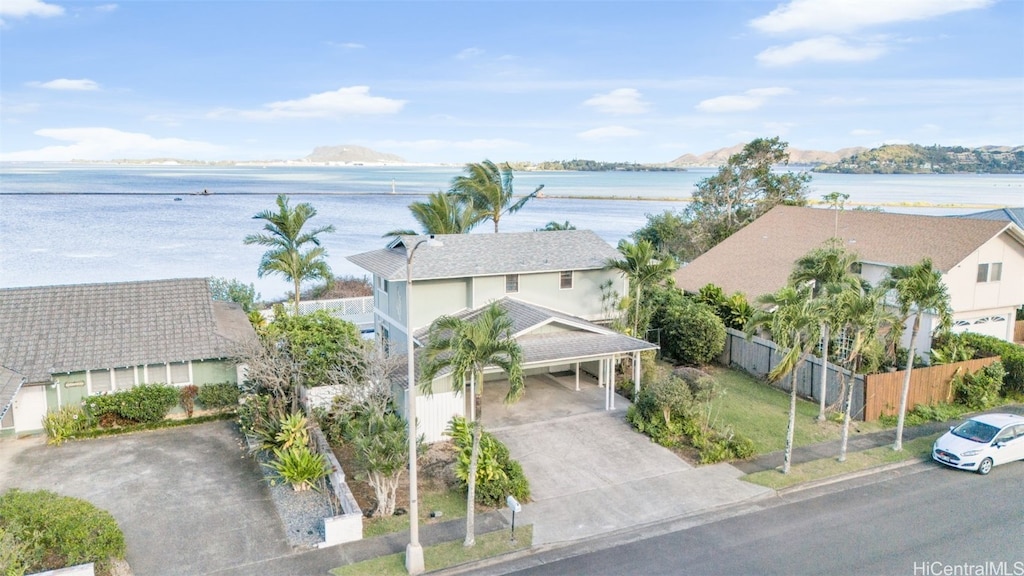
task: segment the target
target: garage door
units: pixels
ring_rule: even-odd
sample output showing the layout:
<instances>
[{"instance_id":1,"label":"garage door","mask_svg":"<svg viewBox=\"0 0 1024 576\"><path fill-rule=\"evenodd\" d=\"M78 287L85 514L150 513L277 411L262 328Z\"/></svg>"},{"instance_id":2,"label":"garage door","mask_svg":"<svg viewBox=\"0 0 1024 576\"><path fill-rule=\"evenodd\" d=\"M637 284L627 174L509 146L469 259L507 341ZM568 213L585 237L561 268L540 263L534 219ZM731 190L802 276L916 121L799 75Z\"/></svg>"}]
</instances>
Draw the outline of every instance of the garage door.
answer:
<instances>
[{"instance_id":1,"label":"garage door","mask_svg":"<svg viewBox=\"0 0 1024 576\"><path fill-rule=\"evenodd\" d=\"M977 333L996 337L1002 339L1006 339L1008 331L1008 320L1006 316L1000 316L996 315L970 319L959 320L955 322L952 331L957 332L971 331Z\"/></svg>"},{"instance_id":2,"label":"garage door","mask_svg":"<svg viewBox=\"0 0 1024 576\"><path fill-rule=\"evenodd\" d=\"M15 432L32 431L43 429L42 418L47 410L45 386L25 386L18 392L12 407L14 419Z\"/></svg>"}]
</instances>

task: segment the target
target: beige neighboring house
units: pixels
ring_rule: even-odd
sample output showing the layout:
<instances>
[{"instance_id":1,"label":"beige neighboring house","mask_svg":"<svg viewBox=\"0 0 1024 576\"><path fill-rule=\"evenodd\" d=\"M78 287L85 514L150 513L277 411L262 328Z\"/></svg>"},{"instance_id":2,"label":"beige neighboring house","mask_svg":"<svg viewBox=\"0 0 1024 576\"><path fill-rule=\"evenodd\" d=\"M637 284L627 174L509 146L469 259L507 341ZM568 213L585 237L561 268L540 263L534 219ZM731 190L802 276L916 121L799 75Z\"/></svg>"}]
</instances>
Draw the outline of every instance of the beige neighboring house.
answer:
<instances>
[{"instance_id":1,"label":"beige neighboring house","mask_svg":"<svg viewBox=\"0 0 1024 576\"><path fill-rule=\"evenodd\" d=\"M407 250L416 245L412 261L412 328L415 347L423 344L432 321L443 315L454 315L469 320L483 308L496 301L508 314L513 324L513 335L523 348L526 376L545 374L574 375L577 384L582 377L585 385L613 383L615 364L623 357L638 358L640 351L657 349L656 345L618 333L607 327L609 312L602 298L609 289L624 295L628 283L618 271L605 269L607 260L620 258L618 251L589 230L489 234L437 235L430 244L425 236L399 236L390 241L385 248L351 256L347 259L373 274L375 329L378 341L396 353L406 353L406 327L409 317L406 296ZM433 396L418 396L417 411L421 431L429 442L440 440L445 426L453 415L467 415L467 395L454 393L449 376L441 374L433 385ZM405 394L395 394L401 411L405 413ZM504 379L503 373L489 370L485 378ZM398 384L403 391L407 383Z\"/></svg>"},{"instance_id":2,"label":"beige neighboring house","mask_svg":"<svg viewBox=\"0 0 1024 576\"><path fill-rule=\"evenodd\" d=\"M773 292L785 285L797 259L834 237L840 238L844 247L859 257L854 270L873 285L885 278L892 266L916 264L928 256L940 272L949 292L955 331L973 331L1013 342L1015 312L1024 302L1024 231L1012 221L1000 219L939 217L854 210L839 211L817 208L778 206L734 234L675 273L676 282L684 291L695 292L708 283L716 284L727 293L742 292L752 301L760 295ZM918 345L918 350L929 351L934 319L927 316Z\"/></svg>"},{"instance_id":3,"label":"beige neighboring house","mask_svg":"<svg viewBox=\"0 0 1024 576\"><path fill-rule=\"evenodd\" d=\"M66 285L0 289L0 434L41 431L43 414L64 406L80 404L88 395L127 389L143 383L165 383L179 386L226 382L238 383L240 368L232 359L238 343L256 335L243 310L236 303L213 301L207 279L197 278L115 283Z\"/></svg>"}]
</instances>

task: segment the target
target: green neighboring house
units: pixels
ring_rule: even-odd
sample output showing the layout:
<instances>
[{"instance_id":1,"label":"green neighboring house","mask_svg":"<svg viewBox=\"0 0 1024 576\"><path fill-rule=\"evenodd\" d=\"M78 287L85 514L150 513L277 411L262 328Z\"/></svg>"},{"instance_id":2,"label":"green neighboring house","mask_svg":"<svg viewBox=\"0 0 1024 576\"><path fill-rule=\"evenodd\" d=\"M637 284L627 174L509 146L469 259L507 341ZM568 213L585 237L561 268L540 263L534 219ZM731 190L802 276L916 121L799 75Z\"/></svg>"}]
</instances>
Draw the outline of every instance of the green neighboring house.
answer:
<instances>
[{"instance_id":1,"label":"green neighboring house","mask_svg":"<svg viewBox=\"0 0 1024 576\"><path fill-rule=\"evenodd\" d=\"M213 300L207 279L201 278L114 283L67 285L0 289L0 434L41 431L43 414L63 406L80 404L86 396L131 388L142 383L166 383L178 386L239 381L242 368L233 359L239 343L256 335L240 305Z\"/></svg>"}]
</instances>

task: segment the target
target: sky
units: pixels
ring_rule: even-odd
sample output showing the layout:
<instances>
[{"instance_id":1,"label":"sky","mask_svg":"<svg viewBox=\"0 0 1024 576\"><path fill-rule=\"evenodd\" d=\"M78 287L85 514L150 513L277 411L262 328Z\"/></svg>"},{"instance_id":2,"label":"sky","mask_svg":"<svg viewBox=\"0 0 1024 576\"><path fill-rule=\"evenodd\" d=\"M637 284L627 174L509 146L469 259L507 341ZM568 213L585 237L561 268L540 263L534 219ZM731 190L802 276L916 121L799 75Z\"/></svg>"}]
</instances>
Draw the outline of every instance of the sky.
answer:
<instances>
[{"instance_id":1,"label":"sky","mask_svg":"<svg viewBox=\"0 0 1024 576\"><path fill-rule=\"evenodd\" d=\"M194 160L285 160L305 157L318 145L360 145L422 163L582 159L655 163L777 135L794 148L834 151L844 147L905 143L975 146L1024 145L1024 0L857 0L594 2L479 1L475 2L221 1L148 0L111 2L0 0L0 161L46 161L175 158Z\"/></svg>"}]
</instances>

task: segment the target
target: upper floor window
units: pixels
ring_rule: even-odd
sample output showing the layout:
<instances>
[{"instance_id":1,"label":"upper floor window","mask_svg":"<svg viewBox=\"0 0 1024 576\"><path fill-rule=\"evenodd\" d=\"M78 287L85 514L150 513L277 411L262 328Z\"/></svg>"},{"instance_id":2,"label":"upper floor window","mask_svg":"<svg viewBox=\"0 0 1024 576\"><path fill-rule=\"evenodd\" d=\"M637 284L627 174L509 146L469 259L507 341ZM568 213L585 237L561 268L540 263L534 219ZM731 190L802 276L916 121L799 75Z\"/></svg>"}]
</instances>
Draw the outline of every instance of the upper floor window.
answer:
<instances>
[{"instance_id":1,"label":"upper floor window","mask_svg":"<svg viewBox=\"0 0 1024 576\"><path fill-rule=\"evenodd\" d=\"M573 288L573 278L574 274L572 270L568 271L560 271L560 289L569 289Z\"/></svg>"},{"instance_id":2,"label":"upper floor window","mask_svg":"<svg viewBox=\"0 0 1024 576\"><path fill-rule=\"evenodd\" d=\"M517 293L519 290L519 274L509 274L505 276L505 293Z\"/></svg>"},{"instance_id":3,"label":"upper floor window","mask_svg":"<svg viewBox=\"0 0 1024 576\"><path fill-rule=\"evenodd\" d=\"M1002 262L997 262L995 263L991 263L979 264L978 268L977 279L978 282L995 282L1001 280L1001 276Z\"/></svg>"},{"instance_id":4,"label":"upper floor window","mask_svg":"<svg viewBox=\"0 0 1024 576\"><path fill-rule=\"evenodd\" d=\"M387 279L378 276L377 279L378 289L385 294L389 293L388 292L389 286L389 282Z\"/></svg>"}]
</instances>

